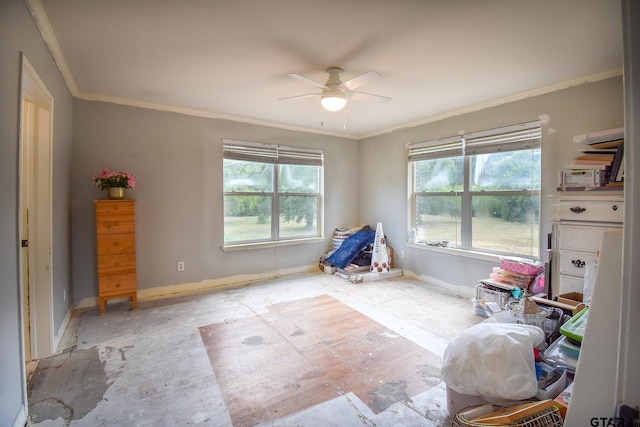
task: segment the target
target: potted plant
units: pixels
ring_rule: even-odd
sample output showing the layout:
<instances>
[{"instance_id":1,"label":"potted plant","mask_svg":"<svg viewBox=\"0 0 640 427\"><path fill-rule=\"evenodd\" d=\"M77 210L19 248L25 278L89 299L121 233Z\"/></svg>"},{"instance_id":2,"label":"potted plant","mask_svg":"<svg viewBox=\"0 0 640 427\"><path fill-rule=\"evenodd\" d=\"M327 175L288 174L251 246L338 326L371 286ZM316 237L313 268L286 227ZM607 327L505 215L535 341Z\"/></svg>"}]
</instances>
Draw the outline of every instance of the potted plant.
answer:
<instances>
[{"instance_id":1,"label":"potted plant","mask_svg":"<svg viewBox=\"0 0 640 427\"><path fill-rule=\"evenodd\" d=\"M111 172L105 168L101 170L100 175L94 175L92 178L94 186L101 190L108 189L108 195L109 199L124 199L124 189L134 189L136 185L135 177L131 174L123 171L119 172Z\"/></svg>"}]
</instances>

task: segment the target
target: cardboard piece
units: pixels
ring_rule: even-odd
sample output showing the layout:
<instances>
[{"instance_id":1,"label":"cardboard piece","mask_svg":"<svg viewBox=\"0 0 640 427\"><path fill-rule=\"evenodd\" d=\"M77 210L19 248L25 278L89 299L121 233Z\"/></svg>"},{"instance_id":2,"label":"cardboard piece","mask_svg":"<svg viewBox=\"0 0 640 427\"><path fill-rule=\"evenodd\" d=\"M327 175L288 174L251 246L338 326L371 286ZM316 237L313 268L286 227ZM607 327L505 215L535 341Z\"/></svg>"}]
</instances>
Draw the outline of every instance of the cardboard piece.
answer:
<instances>
[{"instance_id":1,"label":"cardboard piece","mask_svg":"<svg viewBox=\"0 0 640 427\"><path fill-rule=\"evenodd\" d=\"M561 308L564 312L573 316L587 306L583 302L577 303L574 301L570 303L566 302L555 301L542 297L537 297L535 296L531 298L537 303L541 305L552 307Z\"/></svg>"},{"instance_id":2,"label":"cardboard piece","mask_svg":"<svg viewBox=\"0 0 640 427\"><path fill-rule=\"evenodd\" d=\"M567 293L558 295L557 300L558 302L575 306L583 302L583 293L577 292L569 292L571 293Z\"/></svg>"},{"instance_id":3,"label":"cardboard piece","mask_svg":"<svg viewBox=\"0 0 640 427\"><path fill-rule=\"evenodd\" d=\"M571 396L573 392L573 382L567 386L554 400L557 407L558 407L563 418L565 418L568 407L570 403Z\"/></svg>"}]
</instances>

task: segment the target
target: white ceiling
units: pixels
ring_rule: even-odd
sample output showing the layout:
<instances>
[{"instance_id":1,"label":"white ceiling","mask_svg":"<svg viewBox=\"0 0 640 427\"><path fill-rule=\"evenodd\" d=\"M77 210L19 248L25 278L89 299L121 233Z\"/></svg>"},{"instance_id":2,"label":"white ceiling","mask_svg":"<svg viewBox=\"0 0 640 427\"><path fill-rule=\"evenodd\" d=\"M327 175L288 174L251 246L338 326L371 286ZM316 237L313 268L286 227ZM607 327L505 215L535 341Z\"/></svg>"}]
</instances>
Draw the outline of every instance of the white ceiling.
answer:
<instances>
[{"instance_id":1,"label":"white ceiling","mask_svg":"<svg viewBox=\"0 0 640 427\"><path fill-rule=\"evenodd\" d=\"M585 82L622 74L622 39L620 3L610 0L188 0L27 0L74 97L95 99L330 134L361 138L459 113ZM345 69L343 81L373 69L383 77L356 90L391 97L388 104L350 99L344 112L328 113L320 108L319 97L285 100L279 98L318 92L317 88L286 75L295 72L324 84L327 78L324 70L332 65Z\"/></svg>"}]
</instances>

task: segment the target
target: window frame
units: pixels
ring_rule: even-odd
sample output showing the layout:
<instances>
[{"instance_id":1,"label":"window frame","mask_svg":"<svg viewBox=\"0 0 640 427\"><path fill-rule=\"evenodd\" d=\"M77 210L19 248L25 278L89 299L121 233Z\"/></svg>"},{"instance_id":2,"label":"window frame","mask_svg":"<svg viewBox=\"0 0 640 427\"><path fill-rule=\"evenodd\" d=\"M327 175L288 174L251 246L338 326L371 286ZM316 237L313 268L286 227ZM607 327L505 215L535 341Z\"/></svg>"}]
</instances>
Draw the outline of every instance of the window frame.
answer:
<instances>
[{"instance_id":1,"label":"window frame","mask_svg":"<svg viewBox=\"0 0 640 427\"><path fill-rule=\"evenodd\" d=\"M226 191L223 176L222 182L223 202L222 206L223 228L223 251L230 251L306 243L313 243L324 241L323 217L324 213L324 150L237 140L223 139L222 169L224 174L224 160L236 160L273 165L271 176L271 191ZM271 198L271 215L270 234L269 238L226 241L224 237L225 221L225 202L227 196L267 196ZM312 197L317 200L315 233L307 235L280 237L280 224L281 220L280 203L280 198L289 196L300 197ZM279 165L281 165L318 166L317 175L318 185L317 192L311 192L279 191Z\"/></svg>"},{"instance_id":2,"label":"window frame","mask_svg":"<svg viewBox=\"0 0 640 427\"><path fill-rule=\"evenodd\" d=\"M430 196L460 196L460 245L455 247L442 247L429 245L425 242L408 242L410 247L425 248L441 251L454 251L459 254L463 253L467 256L491 260L508 253L475 247L473 243L472 218L473 196L536 196L540 208L541 194L541 175L538 189L508 190L473 190L471 181L472 159L474 155L535 149L541 149L541 121L534 121L525 123L434 140L407 144L408 157L409 205L408 220L409 228L417 228L416 219L419 197ZM462 157L463 170L462 175L463 182L461 190L441 191L416 191L416 166L419 161L449 158ZM532 248L537 255L529 257L540 260L540 225L538 220L538 248Z\"/></svg>"}]
</instances>

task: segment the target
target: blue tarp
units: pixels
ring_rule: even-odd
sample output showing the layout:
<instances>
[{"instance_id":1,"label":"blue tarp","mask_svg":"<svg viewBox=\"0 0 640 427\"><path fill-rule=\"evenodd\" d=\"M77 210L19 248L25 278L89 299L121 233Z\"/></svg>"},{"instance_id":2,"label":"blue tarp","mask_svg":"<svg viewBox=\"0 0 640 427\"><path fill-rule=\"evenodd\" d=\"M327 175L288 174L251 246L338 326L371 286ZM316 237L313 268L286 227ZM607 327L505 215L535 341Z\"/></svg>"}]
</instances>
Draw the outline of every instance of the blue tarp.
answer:
<instances>
[{"instance_id":1,"label":"blue tarp","mask_svg":"<svg viewBox=\"0 0 640 427\"><path fill-rule=\"evenodd\" d=\"M326 261L332 265L341 268L345 268L358 254L361 251L374 242L376 231L369 228L359 231L346 239L339 248L328 257Z\"/></svg>"}]
</instances>

